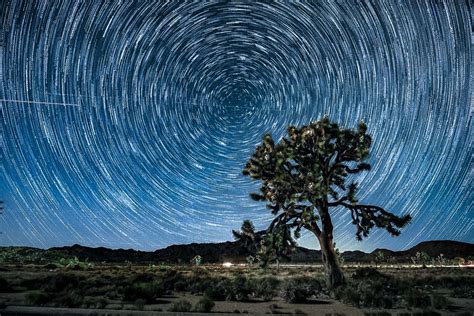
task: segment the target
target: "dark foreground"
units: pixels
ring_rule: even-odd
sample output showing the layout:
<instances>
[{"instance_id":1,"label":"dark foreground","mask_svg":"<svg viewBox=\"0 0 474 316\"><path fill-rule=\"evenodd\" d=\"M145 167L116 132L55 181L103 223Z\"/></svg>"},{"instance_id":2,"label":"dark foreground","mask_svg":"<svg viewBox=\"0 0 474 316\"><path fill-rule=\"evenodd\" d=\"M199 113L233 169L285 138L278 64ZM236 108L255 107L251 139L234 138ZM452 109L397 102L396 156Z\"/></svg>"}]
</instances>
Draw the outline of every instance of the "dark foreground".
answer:
<instances>
[{"instance_id":1,"label":"dark foreground","mask_svg":"<svg viewBox=\"0 0 474 316\"><path fill-rule=\"evenodd\" d=\"M242 265L227 267L220 265L192 266L186 265L175 266L165 265L102 265L80 262L64 265L1 265L0 270L0 315L42 314L47 315L150 315L175 315L183 312L194 313L243 314L368 315L474 315L474 271L466 267L432 267L384 266L377 268L345 267L344 271L348 281L347 286L330 291L326 288L322 268L314 266L285 266L277 273L275 266L267 270Z\"/></svg>"}]
</instances>

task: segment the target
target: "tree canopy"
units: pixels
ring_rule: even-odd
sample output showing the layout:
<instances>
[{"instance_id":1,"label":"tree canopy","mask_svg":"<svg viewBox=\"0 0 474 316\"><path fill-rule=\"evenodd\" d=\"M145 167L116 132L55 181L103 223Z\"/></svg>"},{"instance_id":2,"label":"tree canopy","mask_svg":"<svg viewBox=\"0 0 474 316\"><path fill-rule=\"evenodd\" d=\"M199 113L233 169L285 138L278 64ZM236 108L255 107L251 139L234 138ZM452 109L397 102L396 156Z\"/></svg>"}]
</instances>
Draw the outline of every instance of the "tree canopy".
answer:
<instances>
[{"instance_id":1,"label":"tree canopy","mask_svg":"<svg viewBox=\"0 0 474 316\"><path fill-rule=\"evenodd\" d=\"M351 214L353 224L357 227L356 236L359 240L368 236L371 229L375 226L386 229L390 233L395 236L400 234L400 229L412 218L409 214L399 217L377 206L360 204L356 196L358 189L357 181L346 184L347 176L371 169L366 161L368 157L372 139L367 133L367 125L363 122L359 123L357 130L340 128L338 124L330 122L329 117L325 117L320 120L299 128L292 126L288 127L288 137L283 138L277 145L270 134L264 135L262 144L257 147L255 152L246 164L243 174L262 181L259 193L250 193L253 199L259 201L266 201L273 214L279 214L270 225L271 230L275 225L284 223L297 229L296 234L297 238L302 227L309 228L313 231L320 232L320 228L316 221L325 215L318 211L325 208L341 206L349 210Z\"/></svg>"},{"instance_id":2,"label":"tree canopy","mask_svg":"<svg viewBox=\"0 0 474 316\"><path fill-rule=\"evenodd\" d=\"M276 143L270 134L265 134L262 141L248 161L242 173L261 181L260 191L249 194L255 201L264 201L275 216L267 230L268 233L279 232L281 226L289 229L294 228L295 237L298 238L303 228L313 232L321 245L323 262L327 270L330 286L336 286L345 282L333 245L333 225L330 214L330 209L341 206L350 212L352 222L356 227L356 237L359 241L368 236L373 227L383 228L396 237L400 232L400 228L404 227L412 218L409 214L398 216L378 206L359 203L357 197L358 183L354 181L347 182L349 176L370 170L371 166L367 161L372 140L371 136L367 133L367 125L363 122L359 123L357 129L343 128L326 117L301 127L290 126L287 130L289 135Z\"/></svg>"}]
</instances>

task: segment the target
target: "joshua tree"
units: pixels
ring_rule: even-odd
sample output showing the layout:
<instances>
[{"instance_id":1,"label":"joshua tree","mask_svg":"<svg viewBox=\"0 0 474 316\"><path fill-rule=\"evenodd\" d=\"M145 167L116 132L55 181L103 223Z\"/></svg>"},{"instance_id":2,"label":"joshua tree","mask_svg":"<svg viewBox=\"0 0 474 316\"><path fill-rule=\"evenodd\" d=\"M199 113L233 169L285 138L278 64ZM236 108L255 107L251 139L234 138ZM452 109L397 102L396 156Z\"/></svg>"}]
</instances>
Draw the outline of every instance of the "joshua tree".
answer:
<instances>
[{"instance_id":1,"label":"joshua tree","mask_svg":"<svg viewBox=\"0 0 474 316\"><path fill-rule=\"evenodd\" d=\"M344 264L344 260L345 260L342 254L339 249L339 248L336 247L336 243L334 241L333 247L335 250L336 258L337 256L337 261L338 261L340 265L343 265Z\"/></svg>"},{"instance_id":2,"label":"joshua tree","mask_svg":"<svg viewBox=\"0 0 474 316\"><path fill-rule=\"evenodd\" d=\"M375 259L376 267L380 264L384 262L386 260L385 255L383 252L384 251L378 251L375 256Z\"/></svg>"},{"instance_id":3,"label":"joshua tree","mask_svg":"<svg viewBox=\"0 0 474 316\"><path fill-rule=\"evenodd\" d=\"M292 238L290 228L284 225L281 225L274 228L272 232L264 235L261 241L259 251L259 255L262 259L261 264L264 268L268 265L270 261L276 261L277 265L277 272L279 272L279 266L281 259L290 259L290 255L293 250L296 246L296 241Z\"/></svg>"},{"instance_id":4,"label":"joshua tree","mask_svg":"<svg viewBox=\"0 0 474 316\"><path fill-rule=\"evenodd\" d=\"M252 222L248 219L243 221L240 231L232 230L233 235L235 240L242 242L244 246L252 255L256 255L261 238L261 234L255 232L255 228Z\"/></svg>"},{"instance_id":5,"label":"joshua tree","mask_svg":"<svg viewBox=\"0 0 474 316\"><path fill-rule=\"evenodd\" d=\"M344 279L333 244L333 225L330 214L331 208L340 207L347 209L352 217L352 223L357 227L356 238L360 240L368 235L370 230L375 226L385 229L393 235L400 235L398 229L406 225L411 219L410 214L399 217L378 206L359 204L356 195L358 188L356 181L346 185L346 177L370 169L370 165L365 162L368 157L371 140L365 123L360 122L357 130L341 128L335 123L331 122L328 117L299 128L292 126L288 127L288 137L284 137L276 145L270 134L264 135L263 140L245 166L243 174L261 181L260 192L249 194L254 200L267 202L267 206L275 216L266 232L272 233L278 227L283 226L295 229L295 237L298 238L303 228L313 233L319 241L322 253L322 259L327 273L329 286L334 287L344 283Z\"/></svg>"},{"instance_id":6,"label":"joshua tree","mask_svg":"<svg viewBox=\"0 0 474 316\"><path fill-rule=\"evenodd\" d=\"M202 257L199 255L197 255L191 259L191 263L197 266L199 266L200 265L202 261Z\"/></svg>"}]
</instances>

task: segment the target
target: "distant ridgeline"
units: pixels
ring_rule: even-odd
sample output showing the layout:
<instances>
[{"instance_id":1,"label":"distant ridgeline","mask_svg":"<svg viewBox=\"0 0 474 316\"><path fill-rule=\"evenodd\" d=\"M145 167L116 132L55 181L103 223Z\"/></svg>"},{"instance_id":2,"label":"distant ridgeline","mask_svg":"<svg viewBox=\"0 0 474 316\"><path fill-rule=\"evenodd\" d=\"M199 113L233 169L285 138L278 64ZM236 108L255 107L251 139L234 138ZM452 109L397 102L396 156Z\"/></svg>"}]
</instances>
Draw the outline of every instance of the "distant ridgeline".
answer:
<instances>
[{"instance_id":1,"label":"distant ridgeline","mask_svg":"<svg viewBox=\"0 0 474 316\"><path fill-rule=\"evenodd\" d=\"M115 263L141 263L145 264L158 263L188 263L197 255L202 256L202 263L220 263L224 262L243 263L250 254L241 242L209 243L197 243L182 245L174 245L151 252L138 251L131 249L90 248L78 245L52 248L46 250L42 249L26 247L0 247L0 263L53 263L62 259L75 258L81 261ZM385 249L377 249L370 253L359 251L345 251L341 256L345 263L354 262L367 263L371 262L388 263L408 263L429 264L439 262L443 260L461 259L470 260L474 259L474 244L454 241L425 241L405 251L393 251ZM291 263L320 263L321 257L320 251L297 247L291 257Z\"/></svg>"}]
</instances>

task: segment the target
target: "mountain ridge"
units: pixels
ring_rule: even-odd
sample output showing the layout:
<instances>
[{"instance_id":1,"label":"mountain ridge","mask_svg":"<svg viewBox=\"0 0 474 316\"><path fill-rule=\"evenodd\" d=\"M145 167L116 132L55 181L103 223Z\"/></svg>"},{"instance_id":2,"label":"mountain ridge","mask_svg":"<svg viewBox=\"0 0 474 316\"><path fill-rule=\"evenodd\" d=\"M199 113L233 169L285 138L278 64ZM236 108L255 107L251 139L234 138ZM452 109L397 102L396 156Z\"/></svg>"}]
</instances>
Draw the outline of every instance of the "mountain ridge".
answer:
<instances>
[{"instance_id":1,"label":"mountain ridge","mask_svg":"<svg viewBox=\"0 0 474 316\"><path fill-rule=\"evenodd\" d=\"M143 251L131 249L112 249L104 247L89 247L76 244L71 246L55 247L44 249L29 247L0 247L0 253L8 251L15 251L21 256L33 253L37 256L46 258L53 257L76 257L80 260L87 260L93 262L102 262L121 263L125 262L140 263L188 263L194 256L199 255L203 258L203 263L220 263L228 261L236 263L245 262L246 258L250 253L240 241L227 241L218 243L197 243L173 245L153 251ZM438 257L441 253L447 259L453 259L457 257L470 258L474 257L474 244L464 242L448 240L423 241L407 250L395 251L383 248L378 248L369 253L358 250L345 251L341 255L345 262L374 262L377 253L382 252L386 258L390 257L394 262L409 262L411 257L415 256L417 252L424 252L432 258ZM291 262L298 263L311 263L321 262L321 251L302 247L297 247L291 256Z\"/></svg>"}]
</instances>

